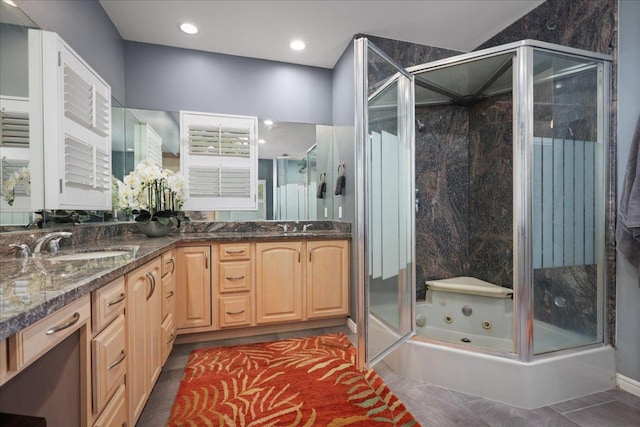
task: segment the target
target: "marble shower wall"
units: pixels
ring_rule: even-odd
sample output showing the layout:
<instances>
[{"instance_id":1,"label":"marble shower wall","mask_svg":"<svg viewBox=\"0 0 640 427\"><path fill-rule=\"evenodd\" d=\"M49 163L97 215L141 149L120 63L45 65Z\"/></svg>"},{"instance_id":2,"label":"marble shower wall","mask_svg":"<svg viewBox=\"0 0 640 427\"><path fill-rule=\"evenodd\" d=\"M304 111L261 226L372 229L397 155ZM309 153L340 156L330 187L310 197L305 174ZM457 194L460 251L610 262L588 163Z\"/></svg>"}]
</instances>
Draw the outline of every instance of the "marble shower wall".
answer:
<instances>
[{"instance_id":1,"label":"marble shower wall","mask_svg":"<svg viewBox=\"0 0 640 427\"><path fill-rule=\"evenodd\" d=\"M469 218L470 237L469 242L470 275L494 284L513 289L513 107L512 93L509 93L487 99L474 105L469 108L469 171L470 178L469 191L470 195Z\"/></svg>"},{"instance_id":2,"label":"marble shower wall","mask_svg":"<svg viewBox=\"0 0 640 427\"><path fill-rule=\"evenodd\" d=\"M467 108L454 106L416 108L416 119L426 125L424 132L415 131L415 176L417 195L419 199L419 210L416 214L416 290L419 301L426 298L425 280L448 278L467 275L469 268L469 116Z\"/></svg>"}]
</instances>

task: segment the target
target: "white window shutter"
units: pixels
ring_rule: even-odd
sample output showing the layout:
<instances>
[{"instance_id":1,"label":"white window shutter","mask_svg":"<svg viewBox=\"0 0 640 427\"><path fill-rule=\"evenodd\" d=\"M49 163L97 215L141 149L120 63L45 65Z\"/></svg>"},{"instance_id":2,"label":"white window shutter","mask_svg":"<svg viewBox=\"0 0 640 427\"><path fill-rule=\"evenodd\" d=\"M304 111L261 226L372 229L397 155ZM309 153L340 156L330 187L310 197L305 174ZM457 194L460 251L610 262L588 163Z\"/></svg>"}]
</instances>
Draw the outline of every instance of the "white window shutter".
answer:
<instances>
[{"instance_id":1,"label":"white window shutter","mask_svg":"<svg viewBox=\"0 0 640 427\"><path fill-rule=\"evenodd\" d=\"M251 117L181 111L180 116L180 124L181 146L180 150L181 170L189 187L189 198L184 206L184 210L257 210L257 117Z\"/></svg>"},{"instance_id":2,"label":"white window shutter","mask_svg":"<svg viewBox=\"0 0 640 427\"><path fill-rule=\"evenodd\" d=\"M0 96L0 193L8 179L24 167L29 168L33 166L31 162L33 155L30 145L30 103L28 98L5 96ZM32 210L30 185L26 182L20 182L15 188L14 192L15 198L11 206L0 195L0 212L23 212Z\"/></svg>"},{"instance_id":3,"label":"white window shutter","mask_svg":"<svg viewBox=\"0 0 640 427\"><path fill-rule=\"evenodd\" d=\"M162 168L162 137L147 123L135 124L134 136L135 156L135 163L137 164L146 159L149 159Z\"/></svg>"}]
</instances>

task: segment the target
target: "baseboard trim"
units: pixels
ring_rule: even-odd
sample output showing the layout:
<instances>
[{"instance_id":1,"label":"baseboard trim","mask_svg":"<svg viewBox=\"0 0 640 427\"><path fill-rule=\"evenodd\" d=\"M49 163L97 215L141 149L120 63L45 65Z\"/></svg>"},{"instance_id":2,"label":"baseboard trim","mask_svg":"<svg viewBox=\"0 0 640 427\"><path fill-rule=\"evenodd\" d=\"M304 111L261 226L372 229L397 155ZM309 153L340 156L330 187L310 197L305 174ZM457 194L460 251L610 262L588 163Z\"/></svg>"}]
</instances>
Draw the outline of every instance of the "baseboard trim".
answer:
<instances>
[{"instance_id":1,"label":"baseboard trim","mask_svg":"<svg viewBox=\"0 0 640 427\"><path fill-rule=\"evenodd\" d=\"M616 385L623 390L640 397L640 382L617 373L616 376Z\"/></svg>"},{"instance_id":2,"label":"baseboard trim","mask_svg":"<svg viewBox=\"0 0 640 427\"><path fill-rule=\"evenodd\" d=\"M348 318L347 321L347 326L351 331L353 334L357 334L357 326L355 322L350 318Z\"/></svg>"}]
</instances>

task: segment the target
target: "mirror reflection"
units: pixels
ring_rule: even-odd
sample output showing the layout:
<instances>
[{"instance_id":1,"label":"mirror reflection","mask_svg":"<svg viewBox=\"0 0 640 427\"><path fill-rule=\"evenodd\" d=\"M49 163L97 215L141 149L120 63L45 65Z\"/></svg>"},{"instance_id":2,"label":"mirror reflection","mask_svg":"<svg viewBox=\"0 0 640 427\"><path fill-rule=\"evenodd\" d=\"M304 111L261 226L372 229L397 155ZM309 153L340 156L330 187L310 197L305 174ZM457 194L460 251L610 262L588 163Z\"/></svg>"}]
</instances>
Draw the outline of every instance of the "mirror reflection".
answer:
<instances>
[{"instance_id":1,"label":"mirror reflection","mask_svg":"<svg viewBox=\"0 0 640 427\"><path fill-rule=\"evenodd\" d=\"M258 138L258 211L188 211L187 216L193 221L234 221L331 219L333 210L333 151L332 126L284 122L274 122L267 119L259 119ZM179 112L171 112L126 108L123 113L112 113L124 118L123 133L114 131L113 156L113 176L121 180L142 160L154 155L155 151L152 146L161 147L161 165L176 172L180 172L179 135ZM320 180L324 183L324 192L318 193ZM115 140L120 133L125 136L122 142Z\"/></svg>"},{"instance_id":2,"label":"mirror reflection","mask_svg":"<svg viewBox=\"0 0 640 427\"><path fill-rule=\"evenodd\" d=\"M42 125L28 115L34 108L42 105L42 99L35 99L29 87L29 29L38 28L19 9L0 2L0 98L2 114L2 140L0 144L0 232L27 227L51 227L60 224L130 220L122 211L45 211L43 154L34 153L32 140L37 137ZM261 117L258 130L258 209L254 211L210 211L186 212L191 220L224 221L265 220L332 220L334 191L337 168L332 126L271 121ZM179 172L180 168L180 132L179 113L175 111L158 111L128 108L112 98L111 116L112 120L112 178L122 180L142 159L153 158L164 167ZM117 205L117 190L111 200Z\"/></svg>"}]
</instances>

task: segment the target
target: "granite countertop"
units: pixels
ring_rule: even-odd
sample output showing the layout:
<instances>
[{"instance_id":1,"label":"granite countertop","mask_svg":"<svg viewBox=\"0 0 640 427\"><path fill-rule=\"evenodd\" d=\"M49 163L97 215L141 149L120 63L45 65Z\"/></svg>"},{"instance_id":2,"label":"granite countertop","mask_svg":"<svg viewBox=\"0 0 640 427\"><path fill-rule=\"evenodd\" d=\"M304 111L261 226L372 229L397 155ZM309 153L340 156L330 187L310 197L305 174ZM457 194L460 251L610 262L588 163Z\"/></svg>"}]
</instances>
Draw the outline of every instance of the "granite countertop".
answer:
<instances>
[{"instance_id":1,"label":"granite countertop","mask_svg":"<svg viewBox=\"0 0 640 427\"><path fill-rule=\"evenodd\" d=\"M227 231L215 232L176 233L160 238L148 238L139 234L132 234L122 238L110 239L67 247L55 256L32 257L25 260L14 258L0 258L0 340L34 323L70 303L144 264L180 243L199 242L230 242L251 240L274 241L308 239L351 239L351 234L345 231L331 230L321 230L313 232L293 232L259 231L255 230L250 232ZM55 257L74 253L98 251L117 250L125 252L120 255L106 258L56 261Z\"/></svg>"}]
</instances>

